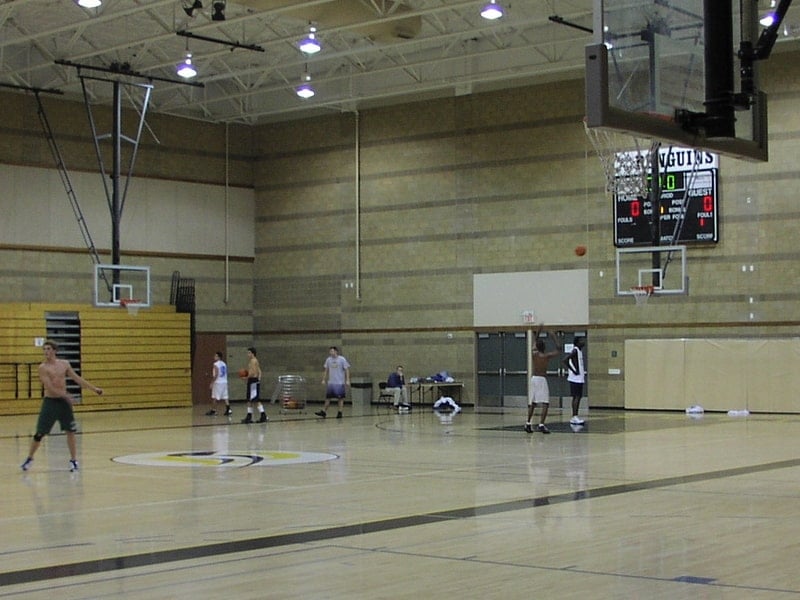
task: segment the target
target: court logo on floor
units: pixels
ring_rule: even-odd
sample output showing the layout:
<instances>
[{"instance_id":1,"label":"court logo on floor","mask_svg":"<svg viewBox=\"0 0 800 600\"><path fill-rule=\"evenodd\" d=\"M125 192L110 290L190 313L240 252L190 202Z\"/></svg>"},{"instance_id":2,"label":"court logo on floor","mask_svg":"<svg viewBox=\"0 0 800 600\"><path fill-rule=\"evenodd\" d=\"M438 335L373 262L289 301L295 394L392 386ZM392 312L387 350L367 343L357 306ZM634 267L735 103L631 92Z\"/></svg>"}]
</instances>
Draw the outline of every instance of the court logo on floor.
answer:
<instances>
[{"instance_id":1,"label":"court logo on floor","mask_svg":"<svg viewBox=\"0 0 800 600\"><path fill-rule=\"evenodd\" d=\"M304 464L328 461L339 458L336 454L324 453L279 451L267 451L256 454L248 453L233 453L210 451L181 451L177 452L161 452L127 455L115 457L111 460L120 463L141 466L210 468L238 468L257 465L262 466L274 466L294 464Z\"/></svg>"}]
</instances>

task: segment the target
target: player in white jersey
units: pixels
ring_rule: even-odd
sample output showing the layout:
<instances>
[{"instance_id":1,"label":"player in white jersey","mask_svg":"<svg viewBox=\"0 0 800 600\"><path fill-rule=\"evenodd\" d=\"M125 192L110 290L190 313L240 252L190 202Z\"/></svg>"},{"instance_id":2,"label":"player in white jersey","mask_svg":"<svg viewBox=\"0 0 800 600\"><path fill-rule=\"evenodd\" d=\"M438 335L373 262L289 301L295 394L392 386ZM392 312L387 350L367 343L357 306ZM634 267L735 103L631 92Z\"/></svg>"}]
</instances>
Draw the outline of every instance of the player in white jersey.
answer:
<instances>
[{"instance_id":1,"label":"player in white jersey","mask_svg":"<svg viewBox=\"0 0 800 600\"><path fill-rule=\"evenodd\" d=\"M586 372L585 373L584 356L582 350L585 345L585 338L576 336L572 351L563 361L568 371L568 378L572 399L572 416L570 420L570 425L582 425L586 422L578 416L580 400L582 398Z\"/></svg>"},{"instance_id":2,"label":"player in white jersey","mask_svg":"<svg viewBox=\"0 0 800 600\"><path fill-rule=\"evenodd\" d=\"M215 407L216 402L224 401L226 406L224 415L228 416L232 414L229 401L228 380L228 369L227 365L223 360L222 352L215 352L214 361L212 371L212 381L210 385L211 391L211 408L205 415L210 416L217 415Z\"/></svg>"}]
</instances>

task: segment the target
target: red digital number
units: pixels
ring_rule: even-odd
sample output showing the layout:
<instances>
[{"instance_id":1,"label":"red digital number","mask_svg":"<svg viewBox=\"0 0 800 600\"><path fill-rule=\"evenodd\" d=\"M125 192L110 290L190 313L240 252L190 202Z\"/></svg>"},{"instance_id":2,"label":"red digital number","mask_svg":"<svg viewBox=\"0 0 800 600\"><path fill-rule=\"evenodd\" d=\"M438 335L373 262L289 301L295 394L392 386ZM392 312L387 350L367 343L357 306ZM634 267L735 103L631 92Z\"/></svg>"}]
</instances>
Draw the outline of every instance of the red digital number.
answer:
<instances>
[{"instance_id":1,"label":"red digital number","mask_svg":"<svg viewBox=\"0 0 800 600\"><path fill-rule=\"evenodd\" d=\"M635 200L630 203L630 216L635 218L641 216L641 203L639 200Z\"/></svg>"},{"instance_id":2,"label":"red digital number","mask_svg":"<svg viewBox=\"0 0 800 600\"><path fill-rule=\"evenodd\" d=\"M713 212L713 197L710 195L703 195L703 212Z\"/></svg>"}]
</instances>

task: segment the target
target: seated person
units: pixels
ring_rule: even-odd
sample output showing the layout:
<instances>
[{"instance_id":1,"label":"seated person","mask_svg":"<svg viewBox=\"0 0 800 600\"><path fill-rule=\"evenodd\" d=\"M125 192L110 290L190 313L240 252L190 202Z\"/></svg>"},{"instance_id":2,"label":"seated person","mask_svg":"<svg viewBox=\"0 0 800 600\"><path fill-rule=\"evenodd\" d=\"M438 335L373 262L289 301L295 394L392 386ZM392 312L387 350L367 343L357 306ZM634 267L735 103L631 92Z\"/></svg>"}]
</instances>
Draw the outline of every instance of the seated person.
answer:
<instances>
[{"instance_id":1,"label":"seated person","mask_svg":"<svg viewBox=\"0 0 800 600\"><path fill-rule=\"evenodd\" d=\"M393 403L394 408L410 408L408 401L403 369L402 365L398 365L395 371L389 375L387 382L386 391L393 393L394 396Z\"/></svg>"}]
</instances>

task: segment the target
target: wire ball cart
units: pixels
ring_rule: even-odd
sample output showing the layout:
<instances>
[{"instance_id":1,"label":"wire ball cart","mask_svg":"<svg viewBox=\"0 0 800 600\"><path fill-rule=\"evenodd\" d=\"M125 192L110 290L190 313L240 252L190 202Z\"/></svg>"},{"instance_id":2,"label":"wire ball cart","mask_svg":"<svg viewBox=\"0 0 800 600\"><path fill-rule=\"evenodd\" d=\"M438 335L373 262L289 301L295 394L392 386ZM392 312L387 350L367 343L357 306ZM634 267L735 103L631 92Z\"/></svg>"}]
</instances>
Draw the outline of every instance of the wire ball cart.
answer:
<instances>
[{"instance_id":1,"label":"wire ball cart","mask_svg":"<svg viewBox=\"0 0 800 600\"><path fill-rule=\"evenodd\" d=\"M280 401L280 412L283 413L297 410L301 411L305 409L307 396L307 388L305 379L301 376L297 375L280 375L273 395L273 402Z\"/></svg>"}]
</instances>

